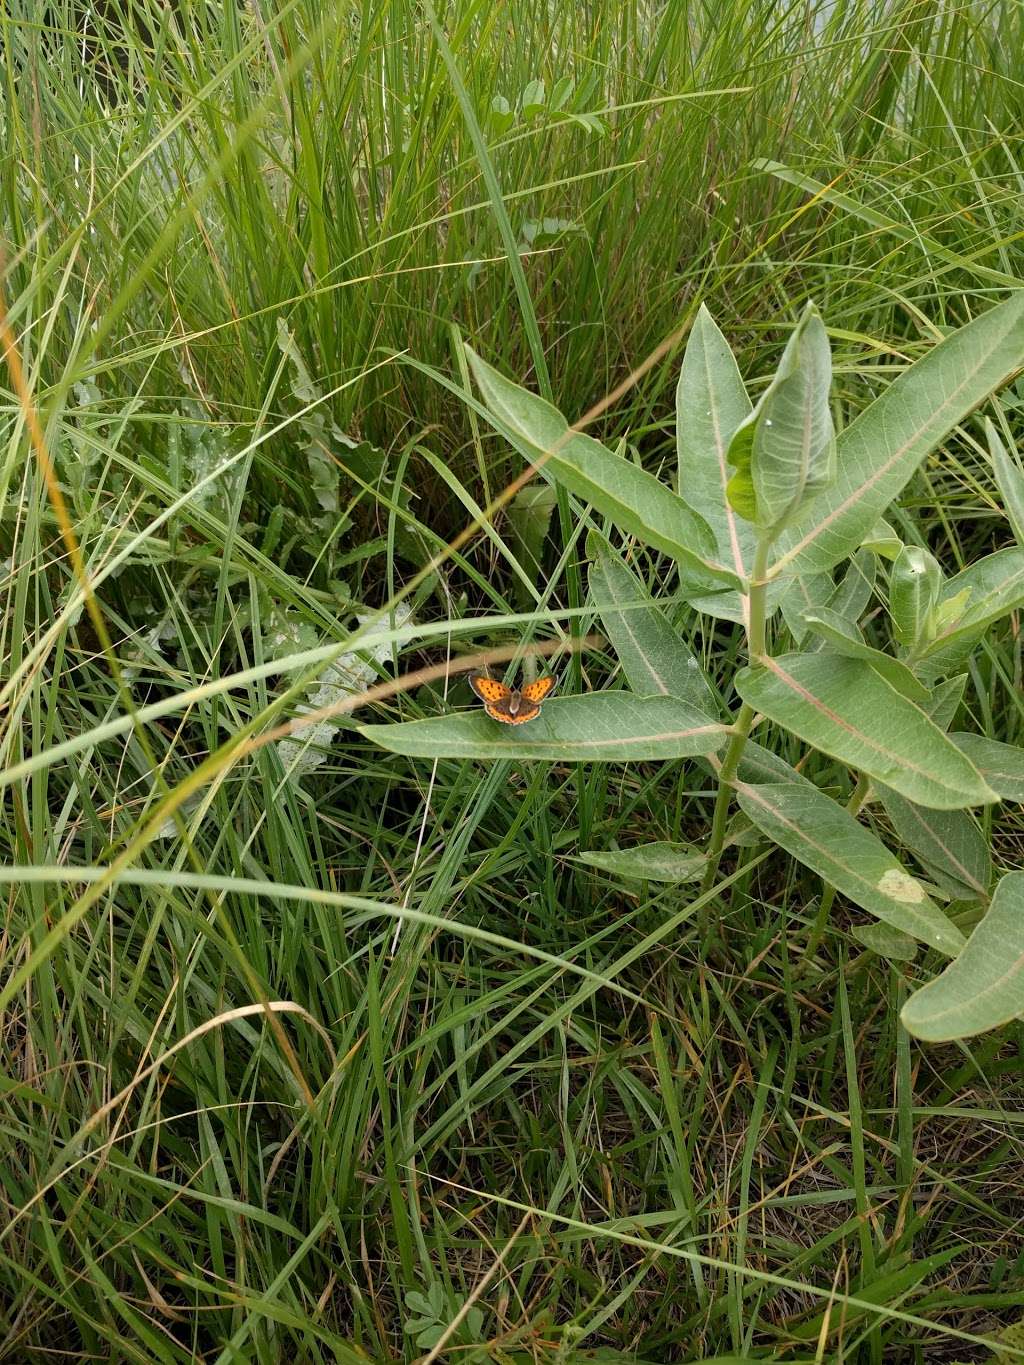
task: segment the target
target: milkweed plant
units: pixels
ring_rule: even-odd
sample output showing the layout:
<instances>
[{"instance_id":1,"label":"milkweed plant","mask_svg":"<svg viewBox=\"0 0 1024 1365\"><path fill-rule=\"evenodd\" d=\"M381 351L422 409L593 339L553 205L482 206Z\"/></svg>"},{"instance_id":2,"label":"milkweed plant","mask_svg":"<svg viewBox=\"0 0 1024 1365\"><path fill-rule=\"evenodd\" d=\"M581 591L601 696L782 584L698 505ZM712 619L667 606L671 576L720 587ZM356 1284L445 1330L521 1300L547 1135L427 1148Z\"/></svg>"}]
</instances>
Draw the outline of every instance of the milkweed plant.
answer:
<instances>
[{"instance_id":1,"label":"milkweed plant","mask_svg":"<svg viewBox=\"0 0 1024 1365\"><path fill-rule=\"evenodd\" d=\"M813 955L838 894L873 918L853 932L866 946L897 961L913 957L919 942L931 949L925 981L905 1002L901 1020L911 1033L929 1042L967 1037L1024 1014L1024 871L996 875L982 813L995 803L1024 801L1024 750L953 727L968 683L970 661L992 624L1024 605L1024 480L1005 423L983 422L989 457L1015 541L948 576L925 546L903 541L885 515L928 455L1024 365L1024 290L949 334L896 376L847 426L835 430L830 345L820 314L809 304L792 331L774 376L753 403L723 333L702 305L691 326L676 390L676 487L570 425L552 405L502 375L467 348L467 359L480 396L465 399L587 519L591 603L621 664L622 688L554 698L528 726L498 726L481 711L360 728L386 749L415 758L603 763L691 759L703 788L710 773L718 787L705 840L692 845L651 843L617 851L579 850L584 860L632 879L699 883L694 908L714 906L726 849L753 860L774 846L822 879L807 946ZM746 659L730 678L704 669L623 555L622 542L645 544L676 562L680 595L695 611L743 626ZM795 767L775 753L780 730L801 750ZM835 798L836 763L851 773L847 790ZM719 697L736 697L728 712Z\"/></svg>"}]
</instances>

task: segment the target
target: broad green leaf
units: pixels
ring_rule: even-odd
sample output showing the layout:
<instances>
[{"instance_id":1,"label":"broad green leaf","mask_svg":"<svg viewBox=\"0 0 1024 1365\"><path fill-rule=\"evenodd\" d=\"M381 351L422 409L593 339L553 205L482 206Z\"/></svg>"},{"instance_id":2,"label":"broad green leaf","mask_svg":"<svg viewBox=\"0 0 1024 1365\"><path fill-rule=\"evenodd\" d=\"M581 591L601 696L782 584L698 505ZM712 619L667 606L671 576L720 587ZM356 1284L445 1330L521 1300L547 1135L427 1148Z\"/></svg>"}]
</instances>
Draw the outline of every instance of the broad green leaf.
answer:
<instances>
[{"instance_id":1,"label":"broad green leaf","mask_svg":"<svg viewBox=\"0 0 1024 1365\"><path fill-rule=\"evenodd\" d=\"M500 375L466 346L466 354L492 423L530 463L541 461L543 473L598 509L620 528L639 537L645 543L670 555L712 590L721 585L740 587L736 574L716 561L715 539L708 524L675 493L649 473L585 434L571 431L564 417L549 403Z\"/></svg>"},{"instance_id":2,"label":"broad green leaf","mask_svg":"<svg viewBox=\"0 0 1024 1365\"><path fill-rule=\"evenodd\" d=\"M756 536L750 525L737 515L725 495L731 472L727 464L727 450L732 436L751 410L751 404L731 350L705 306L701 304L689 335L676 392L676 433L678 460L678 492L707 522L715 535L719 561L732 567L742 579L749 575Z\"/></svg>"},{"instance_id":3,"label":"broad green leaf","mask_svg":"<svg viewBox=\"0 0 1024 1365\"><path fill-rule=\"evenodd\" d=\"M944 1041L968 1037L992 1029L1024 1013L1024 872L1010 872L999 881L989 909L957 957L943 973L911 996L902 1009L901 1020L911 1034L928 1041Z\"/></svg>"},{"instance_id":4,"label":"broad green leaf","mask_svg":"<svg viewBox=\"0 0 1024 1365\"><path fill-rule=\"evenodd\" d=\"M942 586L942 571L937 561L927 550L917 546L906 545L892 565L889 587L889 609L895 636L901 643L912 647L926 637L932 611L938 600Z\"/></svg>"},{"instance_id":5,"label":"broad green leaf","mask_svg":"<svg viewBox=\"0 0 1024 1365\"><path fill-rule=\"evenodd\" d=\"M1024 604L1024 549L1012 547L982 558L946 582L940 597L939 609L946 603L961 599L962 611L940 627L919 657L930 669L946 671L963 657L993 623Z\"/></svg>"},{"instance_id":6,"label":"broad green leaf","mask_svg":"<svg viewBox=\"0 0 1024 1365\"><path fill-rule=\"evenodd\" d=\"M825 605L833 612L853 622L857 622L871 599L877 572L877 559L872 551L862 548L854 554L842 579Z\"/></svg>"},{"instance_id":7,"label":"broad green leaf","mask_svg":"<svg viewBox=\"0 0 1024 1365\"><path fill-rule=\"evenodd\" d=\"M955 732L949 737L977 768L988 785L1004 800L1020 803L1024 803L1024 749L969 732Z\"/></svg>"},{"instance_id":8,"label":"broad green leaf","mask_svg":"<svg viewBox=\"0 0 1024 1365\"><path fill-rule=\"evenodd\" d=\"M883 784L875 784L875 793L888 815L899 839L919 860L933 881L954 896L964 899L987 899L992 870L988 843L972 816L965 810L936 810L923 807L909 801Z\"/></svg>"},{"instance_id":9,"label":"broad green leaf","mask_svg":"<svg viewBox=\"0 0 1024 1365\"><path fill-rule=\"evenodd\" d=\"M861 545L924 459L980 402L1011 379L1024 363L1024 290L1017 290L1009 298L944 339L902 374L843 430L837 438L837 482L814 497L780 539L771 575L786 569L799 574L829 570Z\"/></svg>"},{"instance_id":10,"label":"broad green leaf","mask_svg":"<svg viewBox=\"0 0 1024 1365\"><path fill-rule=\"evenodd\" d=\"M961 934L929 897L923 885L908 873L874 834L859 823L845 808L805 782L752 785L736 783L738 802L746 814L769 837L849 899L879 919L952 957L964 942Z\"/></svg>"},{"instance_id":11,"label":"broad green leaf","mask_svg":"<svg viewBox=\"0 0 1024 1365\"><path fill-rule=\"evenodd\" d=\"M905 664L866 643L858 627L849 620L824 607L805 614L805 621L809 629L831 645L834 652L844 657L864 659L903 696L922 706L930 700L930 693Z\"/></svg>"},{"instance_id":12,"label":"broad green leaf","mask_svg":"<svg viewBox=\"0 0 1024 1365\"><path fill-rule=\"evenodd\" d=\"M811 574L792 579L778 601L783 617L796 646L802 648L808 634L806 614L826 605L835 591L835 585L830 574Z\"/></svg>"},{"instance_id":13,"label":"broad green leaf","mask_svg":"<svg viewBox=\"0 0 1024 1365\"><path fill-rule=\"evenodd\" d=\"M564 761L632 761L666 759L713 753L722 747L732 731L679 699L667 696L636 697L626 692L606 692L546 701L539 717L518 727L491 720L481 709L410 722L358 726L361 734L389 751L419 758L502 759Z\"/></svg>"},{"instance_id":14,"label":"broad green leaf","mask_svg":"<svg viewBox=\"0 0 1024 1365\"><path fill-rule=\"evenodd\" d=\"M881 956L894 961L912 961L917 954L917 945L911 937L887 924L880 922L871 924L854 926L851 931L854 938L872 951Z\"/></svg>"},{"instance_id":15,"label":"broad green leaf","mask_svg":"<svg viewBox=\"0 0 1024 1365\"><path fill-rule=\"evenodd\" d=\"M743 700L819 749L882 782L923 805L947 810L997 800L969 761L917 706L902 696L865 661L817 654L791 655L763 659L737 674L735 685Z\"/></svg>"},{"instance_id":16,"label":"broad green leaf","mask_svg":"<svg viewBox=\"0 0 1024 1365\"><path fill-rule=\"evenodd\" d=\"M697 660L631 569L609 547L598 544L589 577L591 592L607 635L616 651L631 690L639 696L671 695L688 702L705 714L717 718L720 711L710 686Z\"/></svg>"},{"instance_id":17,"label":"broad green leaf","mask_svg":"<svg viewBox=\"0 0 1024 1365\"><path fill-rule=\"evenodd\" d=\"M830 347L824 325L813 305L809 303L789 340L774 377L758 403L732 436L727 455L736 470L726 489L732 507L763 530L776 532L790 522L813 494L831 484L835 476L833 427L829 398L832 374Z\"/></svg>"},{"instance_id":18,"label":"broad green leaf","mask_svg":"<svg viewBox=\"0 0 1024 1365\"><path fill-rule=\"evenodd\" d=\"M620 877L657 882L685 882L699 879L703 874L707 860L705 855L691 845L660 841L623 850L610 852L585 852L579 855L580 860L586 864Z\"/></svg>"},{"instance_id":19,"label":"broad green leaf","mask_svg":"<svg viewBox=\"0 0 1024 1365\"><path fill-rule=\"evenodd\" d=\"M992 421L986 418L985 428L996 481L1003 500L1004 508L1019 546L1024 547L1024 473L1016 460L1012 458L1000 438Z\"/></svg>"}]
</instances>

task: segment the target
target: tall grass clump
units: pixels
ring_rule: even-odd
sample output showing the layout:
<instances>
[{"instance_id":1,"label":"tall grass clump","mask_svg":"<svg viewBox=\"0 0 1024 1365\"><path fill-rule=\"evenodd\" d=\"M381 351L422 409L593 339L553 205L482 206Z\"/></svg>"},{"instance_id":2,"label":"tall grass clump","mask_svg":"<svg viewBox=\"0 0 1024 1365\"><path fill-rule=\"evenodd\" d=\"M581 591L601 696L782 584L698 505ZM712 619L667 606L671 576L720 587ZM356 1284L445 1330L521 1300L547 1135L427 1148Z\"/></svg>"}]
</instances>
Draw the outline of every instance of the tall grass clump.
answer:
<instances>
[{"instance_id":1,"label":"tall grass clump","mask_svg":"<svg viewBox=\"0 0 1024 1365\"><path fill-rule=\"evenodd\" d=\"M1006 1361L1024 1358L1021 1205L1021 642L1024 524L1022 8L1016 1L547 5L536 0L178 5L66 2L3 8L0 118L0 879L4 890L0 1360L299 1361ZM462 713L467 671L517 678L555 672L559 690L529 727Z\"/></svg>"}]
</instances>

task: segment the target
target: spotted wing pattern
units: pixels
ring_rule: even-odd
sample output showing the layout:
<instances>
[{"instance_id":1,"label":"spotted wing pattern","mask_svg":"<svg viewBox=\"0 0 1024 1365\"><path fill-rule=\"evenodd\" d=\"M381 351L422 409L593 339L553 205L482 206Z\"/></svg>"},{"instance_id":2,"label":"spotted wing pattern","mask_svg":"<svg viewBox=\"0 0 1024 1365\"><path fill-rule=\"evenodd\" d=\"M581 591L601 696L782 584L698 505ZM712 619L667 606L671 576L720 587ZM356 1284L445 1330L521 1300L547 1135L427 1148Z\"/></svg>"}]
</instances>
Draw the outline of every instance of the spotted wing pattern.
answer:
<instances>
[{"instance_id":1,"label":"spotted wing pattern","mask_svg":"<svg viewBox=\"0 0 1024 1365\"><path fill-rule=\"evenodd\" d=\"M526 685L521 690L521 695L525 700L538 706L549 695L555 684L555 679L550 675L545 675Z\"/></svg>"},{"instance_id":2,"label":"spotted wing pattern","mask_svg":"<svg viewBox=\"0 0 1024 1365\"><path fill-rule=\"evenodd\" d=\"M508 703L512 695L512 690L505 683L484 675L470 675L469 680L470 686L476 695L486 704L493 704Z\"/></svg>"},{"instance_id":3,"label":"spotted wing pattern","mask_svg":"<svg viewBox=\"0 0 1024 1365\"><path fill-rule=\"evenodd\" d=\"M518 725L534 719L540 712L540 706L535 704L521 704L520 709L513 715L510 710L508 701L493 704L485 703L484 709L491 718L509 724Z\"/></svg>"},{"instance_id":4,"label":"spotted wing pattern","mask_svg":"<svg viewBox=\"0 0 1024 1365\"><path fill-rule=\"evenodd\" d=\"M519 725L534 719L540 712L540 703L549 693L554 685L554 679L547 675L527 685L521 690L512 689L502 682L484 675L470 675L469 682L472 690L484 703L484 709L491 718L505 724Z\"/></svg>"}]
</instances>

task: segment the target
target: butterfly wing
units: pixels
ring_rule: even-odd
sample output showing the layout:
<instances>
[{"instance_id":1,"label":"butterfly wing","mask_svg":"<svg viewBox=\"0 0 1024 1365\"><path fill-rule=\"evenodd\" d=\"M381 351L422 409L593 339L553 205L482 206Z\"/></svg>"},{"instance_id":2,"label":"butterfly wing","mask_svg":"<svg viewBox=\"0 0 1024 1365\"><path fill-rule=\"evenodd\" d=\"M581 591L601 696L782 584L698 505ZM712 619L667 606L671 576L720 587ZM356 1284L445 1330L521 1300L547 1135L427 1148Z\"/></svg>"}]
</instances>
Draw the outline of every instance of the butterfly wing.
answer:
<instances>
[{"instance_id":1,"label":"butterfly wing","mask_svg":"<svg viewBox=\"0 0 1024 1365\"><path fill-rule=\"evenodd\" d=\"M504 683L485 675L470 675L468 680L473 692L486 704L496 705L503 702L507 705L512 695L511 689Z\"/></svg>"},{"instance_id":2,"label":"butterfly wing","mask_svg":"<svg viewBox=\"0 0 1024 1365\"><path fill-rule=\"evenodd\" d=\"M534 705L539 709L539 705L550 693L555 685L555 678L550 675L545 675L522 687L521 695L524 700ZM534 712L526 718L532 718Z\"/></svg>"},{"instance_id":3,"label":"butterfly wing","mask_svg":"<svg viewBox=\"0 0 1024 1365\"><path fill-rule=\"evenodd\" d=\"M484 709L491 718L507 724L518 725L534 719L540 712L540 705L530 704L521 705L517 713L513 715L508 708L508 704L506 700L504 703L485 703Z\"/></svg>"}]
</instances>

